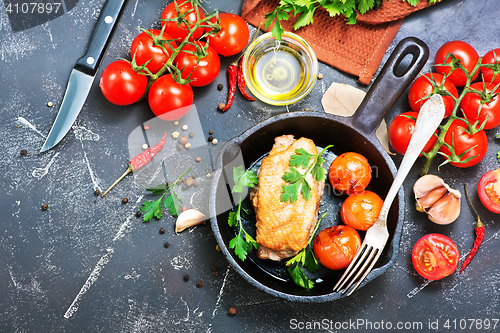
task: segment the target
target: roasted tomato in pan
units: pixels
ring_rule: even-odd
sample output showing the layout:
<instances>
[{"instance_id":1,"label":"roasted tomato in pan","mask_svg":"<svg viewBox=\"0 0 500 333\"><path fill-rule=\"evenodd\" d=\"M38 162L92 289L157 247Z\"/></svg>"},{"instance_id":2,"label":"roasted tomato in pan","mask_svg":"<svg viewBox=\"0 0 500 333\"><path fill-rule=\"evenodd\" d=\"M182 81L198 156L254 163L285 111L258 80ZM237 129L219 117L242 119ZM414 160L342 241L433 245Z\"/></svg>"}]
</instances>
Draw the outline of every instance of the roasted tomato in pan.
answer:
<instances>
[{"instance_id":1,"label":"roasted tomato in pan","mask_svg":"<svg viewBox=\"0 0 500 333\"><path fill-rule=\"evenodd\" d=\"M477 189L480 200L487 209L495 213L500 214L500 168L495 170L489 171L484 174L479 181Z\"/></svg>"},{"instance_id":2,"label":"roasted tomato in pan","mask_svg":"<svg viewBox=\"0 0 500 333\"><path fill-rule=\"evenodd\" d=\"M395 151L403 155L406 151L415 128L416 120L418 116L418 112L406 112L396 116L390 124L388 128L388 139L390 144ZM431 151L437 141L437 130L435 135L433 135L425 146L423 151L427 153Z\"/></svg>"},{"instance_id":3,"label":"roasted tomato in pan","mask_svg":"<svg viewBox=\"0 0 500 333\"><path fill-rule=\"evenodd\" d=\"M361 192L353 193L343 202L341 209L341 220L347 225L359 230L366 231L374 224L380 213L383 201L377 194L371 191L363 191Z\"/></svg>"},{"instance_id":4,"label":"roasted tomato in pan","mask_svg":"<svg viewBox=\"0 0 500 333\"><path fill-rule=\"evenodd\" d=\"M332 162L329 168L328 176L331 184L334 190L346 194L351 194L355 192L364 190L371 180L371 169L367 159L361 154L353 152L348 152L340 155Z\"/></svg>"},{"instance_id":5,"label":"roasted tomato in pan","mask_svg":"<svg viewBox=\"0 0 500 333\"><path fill-rule=\"evenodd\" d=\"M428 234L419 239L415 245L412 252L412 262L415 269L422 277L431 280L438 280L450 275L455 271L459 263L460 255L456 244L448 237L442 234L432 233L433 234Z\"/></svg>"},{"instance_id":6,"label":"roasted tomato in pan","mask_svg":"<svg viewBox=\"0 0 500 333\"><path fill-rule=\"evenodd\" d=\"M315 255L321 264L326 267L333 270L338 270L346 268L351 262L359 249L361 245L360 235L353 227L342 225L332 226L321 231L314 240L313 249Z\"/></svg>"}]
</instances>

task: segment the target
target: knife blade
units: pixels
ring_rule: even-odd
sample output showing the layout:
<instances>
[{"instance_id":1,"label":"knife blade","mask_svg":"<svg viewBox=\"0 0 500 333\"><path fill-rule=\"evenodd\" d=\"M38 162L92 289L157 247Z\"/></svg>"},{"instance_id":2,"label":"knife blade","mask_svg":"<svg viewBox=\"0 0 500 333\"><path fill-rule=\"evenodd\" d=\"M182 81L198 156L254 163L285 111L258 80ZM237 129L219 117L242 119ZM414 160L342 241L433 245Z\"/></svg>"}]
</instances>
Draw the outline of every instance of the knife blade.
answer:
<instances>
[{"instance_id":1,"label":"knife blade","mask_svg":"<svg viewBox=\"0 0 500 333\"><path fill-rule=\"evenodd\" d=\"M114 27L122 10L124 4L126 0L107 0L98 19L85 55L78 59L70 74L65 94L63 98L62 103L52 127L40 152L43 152L54 147L62 140L70 129L80 112L90 91L93 81Z\"/></svg>"}]
</instances>

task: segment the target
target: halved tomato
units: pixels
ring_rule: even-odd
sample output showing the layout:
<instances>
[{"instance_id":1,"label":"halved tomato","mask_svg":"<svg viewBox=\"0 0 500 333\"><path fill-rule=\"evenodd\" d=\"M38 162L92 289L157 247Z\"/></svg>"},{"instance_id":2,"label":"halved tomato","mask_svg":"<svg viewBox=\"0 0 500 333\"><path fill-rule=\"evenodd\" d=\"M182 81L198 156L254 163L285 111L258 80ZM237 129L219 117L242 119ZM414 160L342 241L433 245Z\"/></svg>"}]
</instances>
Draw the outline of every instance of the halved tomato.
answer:
<instances>
[{"instance_id":1,"label":"halved tomato","mask_svg":"<svg viewBox=\"0 0 500 333\"><path fill-rule=\"evenodd\" d=\"M495 213L500 214L500 168L495 170L489 171L484 174L479 181L477 189L480 200L487 209Z\"/></svg>"},{"instance_id":2,"label":"halved tomato","mask_svg":"<svg viewBox=\"0 0 500 333\"><path fill-rule=\"evenodd\" d=\"M412 252L412 262L415 269L422 277L431 280L438 280L452 274L456 269L458 265L460 256L459 251L455 243L448 237L444 235L435 233L431 233L424 236L417 241Z\"/></svg>"}]
</instances>

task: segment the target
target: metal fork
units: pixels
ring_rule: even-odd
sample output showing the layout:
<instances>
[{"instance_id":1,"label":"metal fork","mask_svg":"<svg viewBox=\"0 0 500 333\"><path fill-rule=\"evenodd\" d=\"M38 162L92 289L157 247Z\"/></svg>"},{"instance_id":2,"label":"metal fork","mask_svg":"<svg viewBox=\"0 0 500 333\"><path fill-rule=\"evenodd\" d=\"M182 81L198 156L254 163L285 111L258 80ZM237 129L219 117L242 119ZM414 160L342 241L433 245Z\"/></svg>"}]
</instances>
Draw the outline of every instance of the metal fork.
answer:
<instances>
[{"instance_id":1,"label":"metal fork","mask_svg":"<svg viewBox=\"0 0 500 333\"><path fill-rule=\"evenodd\" d=\"M364 240L358 252L342 276L333 289L334 292L342 290L342 294L348 291L347 295L350 295L360 284L369 273L379 258L386 244L389 237L389 233L387 227L387 218L389 210L398 191L417 158L430 138L438 127L444 116L445 108L441 95L433 95L423 106L420 111L415 126L414 132L395 178L384 201L381 211L374 225L367 230Z\"/></svg>"}]
</instances>

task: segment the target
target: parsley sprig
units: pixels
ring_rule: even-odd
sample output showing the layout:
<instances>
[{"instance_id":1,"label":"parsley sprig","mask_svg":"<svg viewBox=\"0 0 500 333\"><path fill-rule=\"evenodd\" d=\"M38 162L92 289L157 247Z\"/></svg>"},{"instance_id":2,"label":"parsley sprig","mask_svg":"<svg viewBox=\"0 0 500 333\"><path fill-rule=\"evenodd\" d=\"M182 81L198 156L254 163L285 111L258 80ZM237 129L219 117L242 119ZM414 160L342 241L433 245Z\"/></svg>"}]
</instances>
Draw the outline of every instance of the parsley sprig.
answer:
<instances>
[{"instance_id":1,"label":"parsley sprig","mask_svg":"<svg viewBox=\"0 0 500 333\"><path fill-rule=\"evenodd\" d=\"M309 238L307 245L295 256L291 259L286 262L288 269L287 269L293 280L296 284L308 290L312 289L314 286L314 281L310 280L304 273L303 268L306 268L309 272L314 273L321 267L318 260L314 254L311 244L315 234L322 219L326 216L327 212L325 212L320 218L317 222L315 227Z\"/></svg>"},{"instance_id":2,"label":"parsley sprig","mask_svg":"<svg viewBox=\"0 0 500 333\"><path fill-rule=\"evenodd\" d=\"M229 213L228 222L229 226L238 228L238 234L229 242L229 248L234 249L236 255L243 261L246 259L247 255L253 248L257 249L258 245L254 239L244 229L242 223L242 214L249 215L249 212L242 207L242 197L243 187L251 188L258 184L258 176L251 170L245 170L243 166L238 166L233 169L233 177L234 185L231 193L237 193L238 201L237 208Z\"/></svg>"},{"instance_id":3,"label":"parsley sprig","mask_svg":"<svg viewBox=\"0 0 500 333\"><path fill-rule=\"evenodd\" d=\"M172 184L168 185L163 183L158 185L151 188L147 188L146 190L152 192L153 195L161 195L160 198L154 201L144 201L142 206L140 209L141 211L146 212L143 216L143 221L146 222L150 221L154 217L159 219L163 216L162 203L164 208L168 209L172 216L177 217L181 211L180 203L182 205L182 199L175 193L175 189L178 182L190 169L190 167L180 175ZM165 198L165 196L168 192L168 194Z\"/></svg>"},{"instance_id":4,"label":"parsley sprig","mask_svg":"<svg viewBox=\"0 0 500 333\"><path fill-rule=\"evenodd\" d=\"M370 10L379 8L382 0L280 0L279 5L272 11L265 15L266 21L264 25L266 31L275 21L272 31L273 36L279 41L284 31L281 22L289 20L290 16L298 16L293 26L294 30L310 25L314 22L314 13L319 8L325 9L331 17L341 15L345 17L347 24L355 24L358 13L364 14ZM412 6L416 6L419 0L400 0L408 3ZM429 0L430 5L442 0Z\"/></svg>"},{"instance_id":5,"label":"parsley sprig","mask_svg":"<svg viewBox=\"0 0 500 333\"><path fill-rule=\"evenodd\" d=\"M326 176L326 171L322 165L325 161L321 156L328 148L332 147L332 144L323 149L319 154L311 154L303 148L296 149L294 155L292 155L289 162L290 170L284 173L282 177L287 183L282 186L282 192L280 198L281 202L289 202L294 203L298 198L299 192L307 202L311 196L311 187L306 179L307 174L310 172L314 179L320 182L325 180ZM303 174L297 168L307 169ZM310 163L312 157L314 163Z\"/></svg>"}]
</instances>

